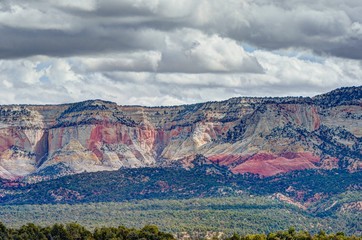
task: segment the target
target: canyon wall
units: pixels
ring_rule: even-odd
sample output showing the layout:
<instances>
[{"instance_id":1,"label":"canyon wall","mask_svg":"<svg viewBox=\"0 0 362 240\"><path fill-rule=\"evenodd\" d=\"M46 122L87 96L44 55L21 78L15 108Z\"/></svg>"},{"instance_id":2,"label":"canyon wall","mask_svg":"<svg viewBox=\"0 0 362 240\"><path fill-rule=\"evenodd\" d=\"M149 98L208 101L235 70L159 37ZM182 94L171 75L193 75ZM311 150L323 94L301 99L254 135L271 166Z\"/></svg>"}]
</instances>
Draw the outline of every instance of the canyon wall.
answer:
<instances>
[{"instance_id":1,"label":"canyon wall","mask_svg":"<svg viewBox=\"0 0 362 240\"><path fill-rule=\"evenodd\" d=\"M60 174L70 174L84 172L115 170L124 167L131 168L161 166L167 167L180 166L187 168L193 167L193 161L197 155L202 155L213 162L227 167L234 173L251 173L269 176L296 170L321 168L326 169L341 168L351 171L360 171L362 164L362 87L340 88L329 93L310 98L296 97L274 98L233 98L225 101L166 107L120 106L115 103L99 100L92 100L70 104L36 106L38 105L14 105L0 106L0 178L13 179L56 171Z\"/></svg>"}]
</instances>

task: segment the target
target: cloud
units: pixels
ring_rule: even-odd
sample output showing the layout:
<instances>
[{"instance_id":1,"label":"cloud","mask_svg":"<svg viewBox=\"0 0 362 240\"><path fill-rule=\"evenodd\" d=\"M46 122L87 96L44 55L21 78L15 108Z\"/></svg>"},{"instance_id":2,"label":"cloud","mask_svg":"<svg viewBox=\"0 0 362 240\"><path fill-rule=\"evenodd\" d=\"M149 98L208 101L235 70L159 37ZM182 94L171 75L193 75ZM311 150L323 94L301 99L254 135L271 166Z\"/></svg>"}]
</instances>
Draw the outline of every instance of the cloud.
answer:
<instances>
[{"instance_id":1,"label":"cloud","mask_svg":"<svg viewBox=\"0 0 362 240\"><path fill-rule=\"evenodd\" d=\"M362 19L353 14L352 9L353 5L348 5L348 3L334 3L322 1L309 2L307 1L293 1L289 4L282 0L279 4L273 4L255 1L246 5L244 18L248 25L238 28L231 27L226 33L236 39L243 40L263 48L270 49L278 49L292 47L310 49L319 54L326 54L349 58L358 59L362 59L362 54L356 51L361 45L361 36L358 31L359 25ZM322 8L321 2L326 2Z\"/></svg>"},{"instance_id":2,"label":"cloud","mask_svg":"<svg viewBox=\"0 0 362 240\"><path fill-rule=\"evenodd\" d=\"M98 56L92 56L85 58L79 58L79 64L83 71L99 71L103 72L112 71L139 71L163 73L243 73L247 72L262 73L263 70L257 59L246 52L236 41L216 35L207 35L197 30L183 29L172 32L166 34L163 43L157 51L138 51L131 53L124 53L106 54Z\"/></svg>"},{"instance_id":3,"label":"cloud","mask_svg":"<svg viewBox=\"0 0 362 240\"><path fill-rule=\"evenodd\" d=\"M245 1L231 0L222 1L214 0L188 0L180 2L171 0L103 1L60 1L51 3L43 0L30 3L24 0L2 2L0 14L0 35L8 37L0 39L0 58L17 58L35 55L68 56L85 55L108 52L123 52L147 50L152 51L159 51L163 44L164 38L175 31L187 28L197 30L207 35L233 39L237 42L244 42L257 47L266 49L301 48L309 49L319 54L325 54L354 59L362 59L361 47L362 37L361 25L362 21L361 13L362 5L356 0L347 1L339 0L300 1L300 0L287 1L243 0Z\"/></svg>"},{"instance_id":4,"label":"cloud","mask_svg":"<svg viewBox=\"0 0 362 240\"><path fill-rule=\"evenodd\" d=\"M84 58L78 58L77 60L79 65L78 67L81 71L85 72L106 72L125 71L129 71L152 72L156 71L161 60L161 53L154 51L143 51L141 52L130 53L112 54L108 54L99 56L95 56Z\"/></svg>"},{"instance_id":5,"label":"cloud","mask_svg":"<svg viewBox=\"0 0 362 240\"><path fill-rule=\"evenodd\" d=\"M242 47L233 40L227 38L223 38L217 35L213 35L209 36L198 31L194 30L183 29L175 32L166 37L166 46L162 53L162 58L158 70L160 72L178 72L201 73L244 72L262 73L263 69L255 58L246 53Z\"/></svg>"},{"instance_id":6,"label":"cloud","mask_svg":"<svg viewBox=\"0 0 362 240\"><path fill-rule=\"evenodd\" d=\"M114 101L120 104L143 105L151 106L158 105L171 105L219 100L240 96L310 96L329 91L337 87L359 85L362 77L362 67L360 61L337 58L313 58L310 52L289 55L261 50L257 50L249 54L258 61L264 70L263 73L226 72L220 73L197 73L130 71L120 68L110 68L107 62L106 67L97 65L101 61L97 61L95 65L86 57L66 58L62 59L45 57L34 57L21 60L0 60L0 103L53 103L72 102L98 98ZM88 63L88 69L80 68L84 63ZM157 60L159 55L155 54Z\"/></svg>"},{"instance_id":7,"label":"cloud","mask_svg":"<svg viewBox=\"0 0 362 240\"><path fill-rule=\"evenodd\" d=\"M101 29L97 32L90 28L80 29L74 32L59 30L40 30L22 29L4 26L0 30L1 34L7 38L0 38L0 58L6 59L17 58L40 55L59 57L64 57L82 55L88 55L104 53L121 52L128 52L142 50L147 50L158 49L157 45L164 40L163 34L157 31L151 29L147 29L136 31L132 29L121 29L114 26L114 35L110 35L111 33Z\"/></svg>"},{"instance_id":8,"label":"cloud","mask_svg":"<svg viewBox=\"0 0 362 240\"><path fill-rule=\"evenodd\" d=\"M362 76L362 6L359 0L222 0L126 0L48 1L2 0L0 4L0 37L0 54L0 103L56 103L77 101L94 98L100 98L117 102L121 104L168 105L225 99L242 95L259 96L315 95L342 86L360 85Z\"/></svg>"}]
</instances>

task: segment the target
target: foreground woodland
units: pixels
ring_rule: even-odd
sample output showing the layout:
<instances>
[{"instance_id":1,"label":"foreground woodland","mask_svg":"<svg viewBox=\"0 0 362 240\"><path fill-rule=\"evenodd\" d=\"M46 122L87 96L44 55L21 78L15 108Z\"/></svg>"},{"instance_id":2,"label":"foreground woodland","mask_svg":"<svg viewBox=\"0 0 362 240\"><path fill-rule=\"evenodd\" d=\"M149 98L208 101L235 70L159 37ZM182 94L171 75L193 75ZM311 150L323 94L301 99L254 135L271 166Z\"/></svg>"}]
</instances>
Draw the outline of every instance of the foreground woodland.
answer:
<instances>
[{"instance_id":1,"label":"foreground woodland","mask_svg":"<svg viewBox=\"0 0 362 240\"><path fill-rule=\"evenodd\" d=\"M156 225L145 225L142 229L128 228L123 226L113 227L106 227L96 228L92 231L77 223L69 223L65 225L61 224L55 224L51 226L43 227L30 223L24 225L19 228L7 228L4 224L0 222L0 239L3 240L83 240L109 240L107 239L120 240L127 239L134 240L139 239L162 240L169 240L181 238L184 239L214 239L237 240L358 240L362 239L362 236L347 236L342 232L327 234L322 230L313 235L306 231L296 231L295 228L291 227L286 231L279 231L266 234L256 234L240 235L237 233L227 236L223 234L205 235L206 237L200 237L203 235L198 235L199 237L192 237L188 234L176 234L174 235L160 231Z\"/></svg>"}]
</instances>

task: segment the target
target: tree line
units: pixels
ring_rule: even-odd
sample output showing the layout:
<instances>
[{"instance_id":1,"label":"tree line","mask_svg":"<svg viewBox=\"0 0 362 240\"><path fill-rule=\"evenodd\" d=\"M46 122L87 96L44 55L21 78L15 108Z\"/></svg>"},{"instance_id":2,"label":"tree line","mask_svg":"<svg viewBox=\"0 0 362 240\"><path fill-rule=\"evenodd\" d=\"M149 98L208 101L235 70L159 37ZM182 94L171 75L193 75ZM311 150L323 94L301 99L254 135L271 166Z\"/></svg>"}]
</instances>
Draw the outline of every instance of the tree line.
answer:
<instances>
[{"instance_id":1,"label":"tree line","mask_svg":"<svg viewBox=\"0 0 362 240\"><path fill-rule=\"evenodd\" d=\"M313 235L307 231L296 231L294 227L290 227L287 231L282 231L272 232L268 234L258 234L240 235L235 233L230 237L226 238L226 240L361 240L362 236L353 236L355 235L349 236L345 235L345 233L341 232L327 234L324 230L320 230L317 234Z\"/></svg>"},{"instance_id":2,"label":"tree line","mask_svg":"<svg viewBox=\"0 0 362 240\"><path fill-rule=\"evenodd\" d=\"M127 228L123 226L115 227L107 227L95 228L93 232L89 231L83 226L77 223L69 223L65 225L61 224L55 224L51 226L43 227L30 223L24 225L17 229L7 228L4 224L0 222L0 240L111 240L135 240L139 239L162 240L172 240L176 238L171 234L160 231L156 225L146 225L141 229Z\"/></svg>"},{"instance_id":3,"label":"tree line","mask_svg":"<svg viewBox=\"0 0 362 240\"><path fill-rule=\"evenodd\" d=\"M43 227L30 223L24 225L19 228L7 228L4 224L0 222L0 240L139 240L176 240L175 236L169 233L160 231L156 225L145 225L142 229L128 228L123 226L115 227L104 227L96 228L92 231L90 231L83 226L77 223L59 224L58 223L51 226ZM317 234L313 235L306 231L296 231L294 227L290 227L287 231L279 231L266 234L255 234L239 235L237 232L230 236L222 235L221 239L228 240L362 240L362 236L348 236L341 232L328 234L321 230ZM218 239L215 235L212 239ZM199 240L204 239L199 237Z\"/></svg>"}]
</instances>

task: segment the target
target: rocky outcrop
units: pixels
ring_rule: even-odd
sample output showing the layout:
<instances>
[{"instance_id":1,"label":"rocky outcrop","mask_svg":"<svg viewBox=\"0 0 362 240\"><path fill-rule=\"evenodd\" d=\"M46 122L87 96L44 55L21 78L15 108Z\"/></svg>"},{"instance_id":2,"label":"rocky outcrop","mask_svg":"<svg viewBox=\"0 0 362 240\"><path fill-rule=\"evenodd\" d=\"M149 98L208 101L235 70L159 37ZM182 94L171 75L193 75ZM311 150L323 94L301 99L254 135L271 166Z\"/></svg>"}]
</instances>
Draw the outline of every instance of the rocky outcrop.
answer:
<instances>
[{"instance_id":1,"label":"rocky outcrop","mask_svg":"<svg viewBox=\"0 0 362 240\"><path fill-rule=\"evenodd\" d=\"M38 106L34 105L16 105L0 106L0 178L13 179L33 174L39 174L47 168L58 165L66 166L68 172L73 173L109 170L115 170L123 167L130 168L150 166L167 166L180 165L191 168L196 155L202 155L211 161L228 167L234 173L252 173L267 176L284 173L295 170L321 168L329 169L344 168L350 171L360 171L362 164L362 87L353 87L340 89L312 98L293 97L279 98L234 98L220 102L211 102L189 105L162 107L120 106L114 103L100 100L92 100L71 104Z\"/></svg>"},{"instance_id":2,"label":"rocky outcrop","mask_svg":"<svg viewBox=\"0 0 362 240\"><path fill-rule=\"evenodd\" d=\"M276 193L271 196L274 199L278 199L279 201L287 203L295 206L301 209L306 210L307 208L306 206L299 202L298 202L291 198L280 193Z\"/></svg>"},{"instance_id":3,"label":"rocky outcrop","mask_svg":"<svg viewBox=\"0 0 362 240\"><path fill-rule=\"evenodd\" d=\"M362 201L358 201L356 202L345 203L341 206L340 211L343 212L362 212Z\"/></svg>"}]
</instances>

